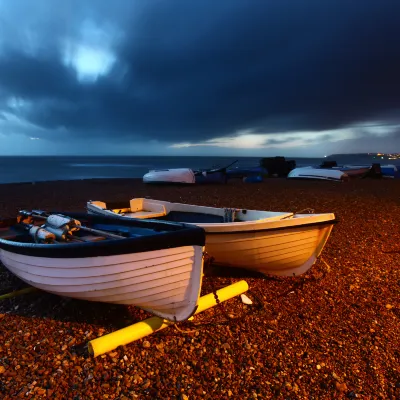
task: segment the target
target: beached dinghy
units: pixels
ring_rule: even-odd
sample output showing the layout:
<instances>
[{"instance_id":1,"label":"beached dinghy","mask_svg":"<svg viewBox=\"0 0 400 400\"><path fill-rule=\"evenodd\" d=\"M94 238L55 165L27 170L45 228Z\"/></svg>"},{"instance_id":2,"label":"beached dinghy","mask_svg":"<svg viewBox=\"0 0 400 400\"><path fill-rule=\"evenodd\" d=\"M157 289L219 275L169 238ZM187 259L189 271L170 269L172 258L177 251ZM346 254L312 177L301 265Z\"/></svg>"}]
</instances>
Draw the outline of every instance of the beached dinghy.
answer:
<instances>
[{"instance_id":1,"label":"beached dinghy","mask_svg":"<svg viewBox=\"0 0 400 400\"><path fill-rule=\"evenodd\" d=\"M121 220L84 214L68 213L61 215L38 212L21 212L17 219L0 221L0 259L4 266L21 279L35 287L58 295L85 300L137 306L167 320L178 321L186 320L195 312L200 293L203 269L203 255L205 235L202 229L185 224L170 223L161 221Z\"/></svg>"},{"instance_id":2,"label":"beached dinghy","mask_svg":"<svg viewBox=\"0 0 400 400\"><path fill-rule=\"evenodd\" d=\"M387 165L381 165L381 172L383 177L386 178L399 178L400 176L400 166L398 165L389 164Z\"/></svg>"},{"instance_id":3,"label":"beached dinghy","mask_svg":"<svg viewBox=\"0 0 400 400\"><path fill-rule=\"evenodd\" d=\"M153 218L190 223L203 228L206 233L206 250L214 259L214 264L219 265L245 268L266 274L287 276L298 275L307 271L314 263L321 252L331 232L335 219L334 214L296 214L285 212L272 212L240 209L216 208L168 202L148 199L137 198L123 203L107 203L100 201L91 201L87 203L87 209L90 214L114 216L116 218L128 219L135 218Z\"/></svg>"},{"instance_id":4,"label":"beached dinghy","mask_svg":"<svg viewBox=\"0 0 400 400\"><path fill-rule=\"evenodd\" d=\"M195 184L195 173L191 169L187 168L176 168L174 169L165 169L151 170L143 176L143 183L164 184Z\"/></svg>"},{"instance_id":5,"label":"beached dinghy","mask_svg":"<svg viewBox=\"0 0 400 400\"><path fill-rule=\"evenodd\" d=\"M296 168L289 172L287 179L311 179L335 181L341 182L349 179L347 173L337 169L321 168L317 168L311 166L307 167L300 167Z\"/></svg>"}]
</instances>

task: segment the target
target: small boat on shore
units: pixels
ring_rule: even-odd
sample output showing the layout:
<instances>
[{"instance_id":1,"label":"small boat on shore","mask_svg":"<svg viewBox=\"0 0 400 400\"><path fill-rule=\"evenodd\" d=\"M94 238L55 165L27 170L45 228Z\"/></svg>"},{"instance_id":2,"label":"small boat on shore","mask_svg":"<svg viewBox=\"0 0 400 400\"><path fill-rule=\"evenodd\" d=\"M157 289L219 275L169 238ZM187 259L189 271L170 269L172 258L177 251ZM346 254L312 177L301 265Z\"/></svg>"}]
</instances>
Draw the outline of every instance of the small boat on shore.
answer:
<instances>
[{"instance_id":1,"label":"small boat on shore","mask_svg":"<svg viewBox=\"0 0 400 400\"><path fill-rule=\"evenodd\" d=\"M143 182L150 184L193 184L196 182L194 173L191 169L187 168L176 168L174 169L161 169L151 170L143 176Z\"/></svg>"},{"instance_id":2,"label":"small boat on shore","mask_svg":"<svg viewBox=\"0 0 400 400\"><path fill-rule=\"evenodd\" d=\"M349 176L344 171L334 169L316 168L310 166L308 167L300 167L296 168L289 172L287 179L304 179L336 181L340 182L348 180Z\"/></svg>"},{"instance_id":3,"label":"small boat on shore","mask_svg":"<svg viewBox=\"0 0 400 400\"><path fill-rule=\"evenodd\" d=\"M399 178L400 176L400 166L391 164L387 164L389 165L381 165L381 172L383 177L386 178Z\"/></svg>"},{"instance_id":4,"label":"small boat on shore","mask_svg":"<svg viewBox=\"0 0 400 400\"><path fill-rule=\"evenodd\" d=\"M189 168L156 169L155 170L151 170L143 176L143 183L164 184L183 184L206 183L226 183L228 178L227 169L238 161L237 160L225 167L193 170Z\"/></svg>"},{"instance_id":5,"label":"small boat on shore","mask_svg":"<svg viewBox=\"0 0 400 400\"><path fill-rule=\"evenodd\" d=\"M195 312L200 293L203 270L203 253L205 241L205 235L202 229L188 224L170 223L166 221L145 221L129 219L119 219L75 213L54 214L35 211L31 212L21 211L17 219L0 220L0 259L4 266L22 280L35 287L54 294L84 300L136 306L162 318L173 321L186 320Z\"/></svg>"},{"instance_id":6,"label":"small boat on shore","mask_svg":"<svg viewBox=\"0 0 400 400\"><path fill-rule=\"evenodd\" d=\"M244 268L270 275L292 276L304 273L314 264L329 237L335 221L335 215L331 213L321 214L297 214L289 212L274 212L240 209L207 207L140 198L136 198L129 201L118 203L114 203L99 201L87 201L87 210L89 214L113 216L120 219L147 218L183 222L193 224L204 229L206 233L206 243L205 248L208 254L213 257L215 265Z\"/></svg>"}]
</instances>

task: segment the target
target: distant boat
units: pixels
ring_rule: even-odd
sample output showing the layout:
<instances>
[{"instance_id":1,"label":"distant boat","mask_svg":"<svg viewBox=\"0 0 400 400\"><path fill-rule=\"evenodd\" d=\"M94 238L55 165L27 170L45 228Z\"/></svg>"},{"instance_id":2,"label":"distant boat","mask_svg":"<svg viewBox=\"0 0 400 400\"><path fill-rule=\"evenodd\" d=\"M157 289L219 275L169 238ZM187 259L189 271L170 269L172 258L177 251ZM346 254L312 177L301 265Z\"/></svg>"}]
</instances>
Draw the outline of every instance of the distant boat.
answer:
<instances>
[{"instance_id":1,"label":"distant boat","mask_svg":"<svg viewBox=\"0 0 400 400\"><path fill-rule=\"evenodd\" d=\"M151 170L143 176L143 183L164 184L194 184L196 181L194 171L188 168L176 168L174 169L161 169Z\"/></svg>"},{"instance_id":2,"label":"distant boat","mask_svg":"<svg viewBox=\"0 0 400 400\"><path fill-rule=\"evenodd\" d=\"M398 166L391 164L387 164L389 165L381 165L381 172L383 177L388 178L400 178L400 166Z\"/></svg>"},{"instance_id":3,"label":"distant boat","mask_svg":"<svg viewBox=\"0 0 400 400\"><path fill-rule=\"evenodd\" d=\"M175 183L183 184L206 183L226 183L228 178L226 170L230 166L237 162L237 160L225 167L221 167L206 169L193 170L189 168L158 169L151 170L143 176L143 183L152 183L177 184Z\"/></svg>"},{"instance_id":4,"label":"distant boat","mask_svg":"<svg viewBox=\"0 0 400 400\"><path fill-rule=\"evenodd\" d=\"M307 271L316 261L330 235L335 219L335 215L331 213L323 214L296 214L289 212L276 212L252 210L208 207L155 200L151 199L137 198L114 204L102 201L87 201L87 211L94 214L111 216L124 219L143 218L160 219L170 221L177 221L193 224L204 229L206 233L206 252L214 258L214 264L223 266L244 268L266 274L286 276L298 275Z\"/></svg>"},{"instance_id":5,"label":"distant boat","mask_svg":"<svg viewBox=\"0 0 400 400\"><path fill-rule=\"evenodd\" d=\"M312 179L321 180L336 181L341 182L349 179L349 175L345 172L338 169L322 168L317 168L311 166L307 167L300 167L296 168L289 172L287 179Z\"/></svg>"},{"instance_id":6,"label":"distant boat","mask_svg":"<svg viewBox=\"0 0 400 400\"><path fill-rule=\"evenodd\" d=\"M22 212L18 219L0 220L0 259L4 266L22 280L35 287L51 293L76 299L136 306L162 318L173 321L187 320L195 312L200 293L203 269L203 252L205 241L205 234L202 229L188 224L170 223L163 221L145 221L130 219L119 219L75 213L51 214L40 212Z\"/></svg>"}]
</instances>

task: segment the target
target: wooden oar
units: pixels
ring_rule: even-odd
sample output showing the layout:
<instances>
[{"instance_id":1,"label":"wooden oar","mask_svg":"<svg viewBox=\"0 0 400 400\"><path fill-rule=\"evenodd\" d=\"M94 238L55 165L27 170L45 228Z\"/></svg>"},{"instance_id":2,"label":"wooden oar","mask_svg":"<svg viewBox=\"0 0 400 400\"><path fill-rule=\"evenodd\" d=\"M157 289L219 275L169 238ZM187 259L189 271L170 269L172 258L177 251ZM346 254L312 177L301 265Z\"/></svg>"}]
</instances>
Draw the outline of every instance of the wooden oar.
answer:
<instances>
[{"instance_id":1,"label":"wooden oar","mask_svg":"<svg viewBox=\"0 0 400 400\"><path fill-rule=\"evenodd\" d=\"M107 232L100 230L95 229L86 227L81 225L80 228L81 229L92 233L110 237L116 239L126 238L125 237L125 236L115 234Z\"/></svg>"}]
</instances>

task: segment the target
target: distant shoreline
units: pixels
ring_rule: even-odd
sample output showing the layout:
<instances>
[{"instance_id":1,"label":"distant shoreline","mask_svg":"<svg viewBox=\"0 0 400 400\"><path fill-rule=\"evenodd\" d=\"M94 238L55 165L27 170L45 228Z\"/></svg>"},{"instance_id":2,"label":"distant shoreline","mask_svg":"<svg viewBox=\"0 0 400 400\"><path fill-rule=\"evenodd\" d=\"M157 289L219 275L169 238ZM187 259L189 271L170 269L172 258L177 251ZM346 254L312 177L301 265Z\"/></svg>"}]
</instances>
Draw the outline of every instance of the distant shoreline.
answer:
<instances>
[{"instance_id":1,"label":"distant shoreline","mask_svg":"<svg viewBox=\"0 0 400 400\"><path fill-rule=\"evenodd\" d=\"M0 184L17 184L50 181L64 181L103 179L141 179L150 169L167 169L180 168L203 169L228 166L237 160L237 162L232 168L239 167L250 168L259 166L262 157L258 157L194 156L156 156L152 157L148 156L75 156L0 156ZM286 160L295 161L297 167L312 166L319 166L325 161L336 161L338 165L370 165L374 163L387 164L397 164L396 160L378 158L370 155L365 156L340 154L320 158L314 157L285 157Z\"/></svg>"}]
</instances>

